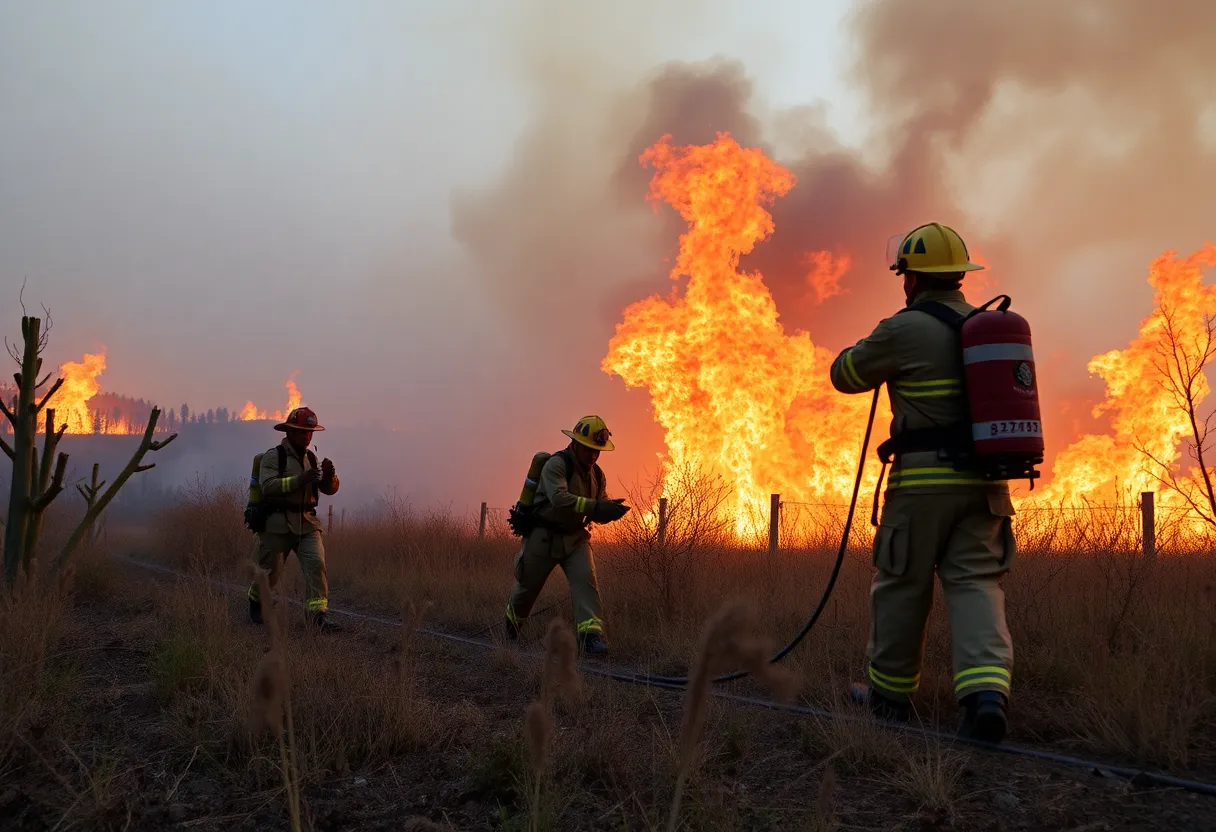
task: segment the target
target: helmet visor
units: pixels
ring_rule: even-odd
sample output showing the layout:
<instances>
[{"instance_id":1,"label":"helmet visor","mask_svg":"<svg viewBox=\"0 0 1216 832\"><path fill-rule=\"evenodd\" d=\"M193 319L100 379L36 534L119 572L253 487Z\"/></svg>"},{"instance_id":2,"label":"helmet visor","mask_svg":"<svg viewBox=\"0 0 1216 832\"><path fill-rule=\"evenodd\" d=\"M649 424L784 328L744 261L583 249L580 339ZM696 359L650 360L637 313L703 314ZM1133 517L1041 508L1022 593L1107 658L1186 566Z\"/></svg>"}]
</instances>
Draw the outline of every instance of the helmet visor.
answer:
<instances>
[{"instance_id":1,"label":"helmet visor","mask_svg":"<svg viewBox=\"0 0 1216 832\"><path fill-rule=\"evenodd\" d=\"M892 236L888 239L886 247L886 261L889 266L894 267L899 256L899 248L908 233L904 232Z\"/></svg>"}]
</instances>

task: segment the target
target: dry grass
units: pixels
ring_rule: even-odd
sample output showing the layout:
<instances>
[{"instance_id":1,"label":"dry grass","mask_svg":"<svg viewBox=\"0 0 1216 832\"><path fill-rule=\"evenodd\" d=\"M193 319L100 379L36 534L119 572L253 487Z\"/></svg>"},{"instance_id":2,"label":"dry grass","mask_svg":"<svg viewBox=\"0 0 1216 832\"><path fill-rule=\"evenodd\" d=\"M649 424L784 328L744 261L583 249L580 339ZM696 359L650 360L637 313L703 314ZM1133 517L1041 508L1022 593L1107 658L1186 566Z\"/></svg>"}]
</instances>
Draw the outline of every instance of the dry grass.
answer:
<instances>
[{"instance_id":1,"label":"dry grass","mask_svg":"<svg viewBox=\"0 0 1216 832\"><path fill-rule=\"evenodd\" d=\"M1009 620L1015 643L1013 726L1022 738L1063 744L1077 750L1118 755L1176 769L1216 764L1216 558L1206 555L1174 555L1147 564L1134 554L1134 542L1102 539L1114 552L1065 555L1034 550L1048 538L1066 533L1039 520L1005 583ZM705 545L680 577L682 591L675 607L659 607L654 582L638 572L635 540L597 544L596 553L609 637L619 661L660 673L683 673L696 652L701 628L728 595L763 609L762 634L779 644L798 630L826 584L832 553L824 548L786 549L774 557L760 551ZM487 637L498 637L517 539L499 535L477 540L473 523L459 522L448 513L422 513L390 499L376 513L351 514L344 526L326 537L334 603L401 610L411 603L433 605L427 617L440 627ZM835 708L840 692L863 671L870 569L868 551L856 547L849 553L837 589L815 633L786 660L809 702ZM939 597L931 616L919 710L923 717L951 729L956 713L950 682L949 634ZM554 572L524 637L539 638L549 619L568 609L568 593L559 570ZM220 529L222 523L196 516L203 506L230 516L229 495L221 490L215 500L191 497L187 503L192 519ZM234 560L227 574L243 580L249 567L248 558ZM184 525L175 513L163 519L169 531ZM869 527L859 511L858 531L863 543ZM507 668L515 661L505 652L498 659ZM243 548L224 542L228 553Z\"/></svg>"},{"instance_id":2,"label":"dry grass","mask_svg":"<svg viewBox=\"0 0 1216 832\"><path fill-rule=\"evenodd\" d=\"M244 623L244 600L206 581L211 576L243 585L250 577L252 537L240 526L238 488L213 489L201 483L159 519L154 538L165 562L194 576L150 589L130 585L102 551L82 554L67 589L46 581L0 602L0 773L29 765L63 779L64 815L78 822L123 808L132 768L122 752L84 748L66 716L82 683L78 667L57 656L57 640L75 607L112 609L145 623L130 626L148 646L141 661L152 715L174 753L237 793L268 794L282 810L282 824L310 828L320 787L337 779L394 768L413 755L444 760L471 798L500 807L497 829L662 828L674 820L697 829L741 829L766 811L770 828L833 829L858 808L848 790L869 789L922 821L952 823L976 803L958 751L882 729L841 699L863 669L870 565L864 548L850 552L835 595L812 637L780 666L806 700L849 719L801 721L785 751L779 751L770 716L744 713L704 696L706 686L694 681L683 714L677 698L646 689L582 681L575 670L565 581L556 570L525 631L525 642L543 637L548 659L538 665L503 646L472 673L415 631L425 625L496 638L518 541L495 534L477 541L474 526L389 501L377 513L355 514L326 538L333 605L399 612L405 626L389 633L370 627L340 636L343 650L306 629L298 607L289 607L272 646L265 630ZM1127 546L1121 554L1022 552L1005 586L1016 651L1013 739L1188 772L1216 770L1216 557L1175 555L1145 565ZM657 610L657 583L640 572L629 540L599 544L596 553L614 662L665 673L691 671L697 681L741 665L760 671L770 648L798 629L826 582L832 552L810 546L777 554L707 544L691 552L676 606ZM948 634L940 601L932 613L918 713L929 725L951 730L956 713L950 683ZM770 769L793 772L760 810L733 790L741 780L767 781ZM68 731L57 758L37 736L45 731ZM283 587L291 598L300 596L298 569L289 562ZM752 634L744 609L762 610Z\"/></svg>"},{"instance_id":3,"label":"dry grass","mask_svg":"<svg viewBox=\"0 0 1216 832\"><path fill-rule=\"evenodd\" d=\"M55 648L67 605L58 584L49 582L28 582L21 578L15 592L11 594L0 592L0 720L0 774L11 763L24 735L29 731L40 732L54 719L57 702L56 678L48 672L48 657Z\"/></svg>"}]
</instances>

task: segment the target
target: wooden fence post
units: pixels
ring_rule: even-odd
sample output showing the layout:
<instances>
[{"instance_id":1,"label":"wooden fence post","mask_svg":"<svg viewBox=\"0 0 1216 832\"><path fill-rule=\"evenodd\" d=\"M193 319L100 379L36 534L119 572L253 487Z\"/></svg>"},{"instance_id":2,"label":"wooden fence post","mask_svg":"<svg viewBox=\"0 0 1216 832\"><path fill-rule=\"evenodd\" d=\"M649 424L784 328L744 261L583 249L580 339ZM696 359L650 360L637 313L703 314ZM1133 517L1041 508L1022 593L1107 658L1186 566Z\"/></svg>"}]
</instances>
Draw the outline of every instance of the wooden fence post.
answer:
<instances>
[{"instance_id":1,"label":"wooden fence post","mask_svg":"<svg viewBox=\"0 0 1216 832\"><path fill-rule=\"evenodd\" d=\"M667 529L667 519L668 499L662 496L659 500L659 511L657 537L657 542L660 547L665 546L665 541Z\"/></svg>"},{"instance_id":2,"label":"wooden fence post","mask_svg":"<svg viewBox=\"0 0 1216 832\"><path fill-rule=\"evenodd\" d=\"M486 502L482 502L480 506L480 515L479 524L478 539L484 539L486 526L487 516L488 511Z\"/></svg>"},{"instance_id":3,"label":"wooden fence post","mask_svg":"<svg viewBox=\"0 0 1216 832\"><path fill-rule=\"evenodd\" d=\"M327 533L332 533L333 521L333 506L331 503L328 508L328 512Z\"/></svg>"},{"instance_id":4,"label":"wooden fence post","mask_svg":"<svg viewBox=\"0 0 1216 832\"><path fill-rule=\"evenodd\" d=\"M778 547L779 537L780 504L781 506L780 494L771 494L770 499L770 518L769 541L769 554L776 553Z\"/></svg>"},{"instance_id":5,"label":"wooden fence post","mask_svg":"<svg viewBox=\"0 0 1216 832\"><path fill-rule=\"evenodd\" d=\"M1154 492L1146 491L1141 494L1142 532L1142 551L1144 560L1154 560L1156 555L1155 536L1155 517Z\"/></svg>"}]
</instances>

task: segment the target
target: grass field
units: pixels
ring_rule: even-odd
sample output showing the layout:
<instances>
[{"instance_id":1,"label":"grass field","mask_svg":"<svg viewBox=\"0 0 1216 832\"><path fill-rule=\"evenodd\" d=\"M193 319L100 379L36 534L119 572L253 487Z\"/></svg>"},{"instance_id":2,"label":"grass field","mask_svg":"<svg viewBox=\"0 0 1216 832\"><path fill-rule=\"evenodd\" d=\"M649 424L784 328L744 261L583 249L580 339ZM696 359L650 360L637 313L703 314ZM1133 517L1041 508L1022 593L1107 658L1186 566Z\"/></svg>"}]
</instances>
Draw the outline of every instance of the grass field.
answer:
<instances>
[{"instance_id":1,"label":"grass field","mask_svg":"<svg viewBox=\"0 0 1216 832\"><path fill-rule=\"evenodd\" d=\"M244 598L215 582L242 584L250 579L251 537L242 526L240 487L196 485L143 528L110 528L100 544L79 559L68 581L44 580L4 602L0 654L0 817L6 828L292 828L292 805L300 805L302 829L664 829L680 783L679 819L685 829L972 828L1212 828L1216 801L1167 790L1130 789L1122 782L882 729L867 720L800 719L711 700L692 709L705 724L689 736L682 695L547 672L526 651L563 643L544 634L551 620L571 618L564 578L556 569L525 632L524 653L501 644L487 653L434 641L412 631L346 619L347 633L321 638L306 631L294 607L277 642L244 620ZM1016 652L1011 741L1216 781L1216 557L1174 555L1149 563L1107 522L1104 552L1039 553L1029 538L1005 584ZM702 630L728 599L743 602L758 637L775 647L797 631L822 591L831 563L830 534L795 536L778 555L730 546L703 530L693 547L675 535L662 548L642 533L596 546L613 666L682 674L693 662ZM389 501L377 513L351 514L327 538L332 605L498 641L517 540L495 532L480 541L467 521ZM867 512L859 514L859 547L850 552L832 600L815 632L784 663L801 702L856 717L840 695L864 671L869 566ZM952 732L957 715L950 686L949 641L940 602L932 614L918 714L928 724ZM290 706L290 741L280 745L266 728L284 695ZM187 577L164 578L121 563L125 553L156 561ZM745 619L725 623L743 653L752 647ZM285 587L297 599L302 585L291 561ZM760 694L765 688L749 680L731 688Z\"/></svg>"}]
</instances>

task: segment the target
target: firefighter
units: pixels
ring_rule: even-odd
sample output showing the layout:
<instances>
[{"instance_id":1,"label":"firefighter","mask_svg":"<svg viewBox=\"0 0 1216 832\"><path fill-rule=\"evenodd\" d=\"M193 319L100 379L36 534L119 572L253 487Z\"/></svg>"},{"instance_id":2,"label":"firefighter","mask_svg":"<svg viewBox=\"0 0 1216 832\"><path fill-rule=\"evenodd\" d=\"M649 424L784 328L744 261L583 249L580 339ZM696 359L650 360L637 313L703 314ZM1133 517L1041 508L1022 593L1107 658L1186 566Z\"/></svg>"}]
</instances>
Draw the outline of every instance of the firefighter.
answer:
<instances>
[{"instance_id":1,"label":"firefighter","mask_svg":"<svg viewBox=\"0 0 1216 832\"><path fill-rule=\"evenodd\" d=\"M910 713L910 697L919 687L927 618L931 608L935 572L941 583L952 636L954 693L963 711L959 735L988 742L1000 742L1006 734L1013 654L1000 579L1010 568L1015 549L1012 527L1013 508L1006 482L987 481L950 462L962 428L970 434L963 384L963 365L955 331L931 314L914 314L918 305L935 302L963 315L973 310L959 289L965 273L984 268L972 262L962 239L953 229L934 222L916 228L901 239L890 268L903 278L906 309L879 322L872 334L838 354L830 369L831 383L841 393L860 394L886 383L893 417L889 440L878 449L881 458L892 463L874 544L868 652L868 683L854 684L851 695L883 718L906 721Z\"/></svg>"},{"instance_id":2,"label":"firefighter","mask_svg":"<svg viewBox=\"0 0 1216 832\"><path fill-rule=\"evenodd\" d=\"M279 446L268 451L262 457L259 476L262 497L269 510L264 530L258 534L256 566L267 573L270 587L275 587L287 554L295 551L306 583L306 618L324 632L342 629L328 618L328 589L321 521L315 516L319 493L334 495L340 487L333 462L325 457L318 468L315 455L308 448L314 432L324 430L312 409L301 407L291 411L283 422L273 428L286 434ZM249 613L252 622L260 624L263 620L259 587L255 580L248 589Z\"/></svg>"},{"instance_id":3,"label":"firefighter","mask_svg":"<svg viewBox=\"0 0 1216 832\"><path fill-rule=\"evenodd\" d=\"M590 540L589 524L614 522L630 510L623 499L609 499L606 492L604 475L597 463L600 453L615 449L603 418L592 415L581 418L572 430L561 431L572 440L566 449L552 455L543 466L533 505L535 521L514 560L515 584L507 604L505 628L509 640L517 639L520 625L530 612L554 566L560 564L569 583L574 609L578 641L583 652L593 655L606 654L608 646L604 638L601 607Z\"/></svg>"}]
</instances>

